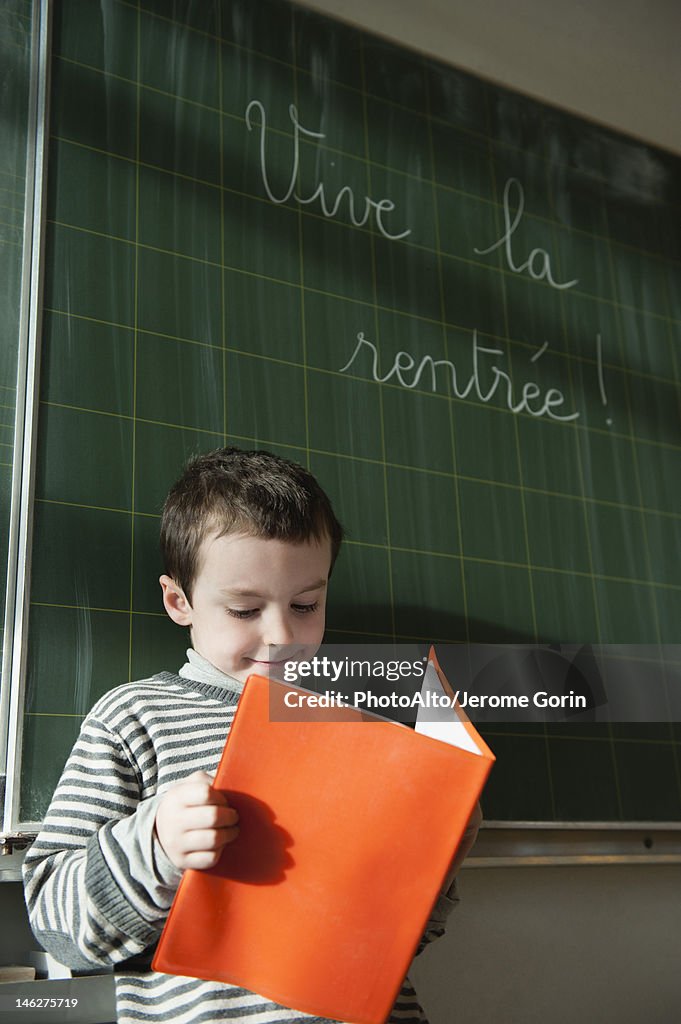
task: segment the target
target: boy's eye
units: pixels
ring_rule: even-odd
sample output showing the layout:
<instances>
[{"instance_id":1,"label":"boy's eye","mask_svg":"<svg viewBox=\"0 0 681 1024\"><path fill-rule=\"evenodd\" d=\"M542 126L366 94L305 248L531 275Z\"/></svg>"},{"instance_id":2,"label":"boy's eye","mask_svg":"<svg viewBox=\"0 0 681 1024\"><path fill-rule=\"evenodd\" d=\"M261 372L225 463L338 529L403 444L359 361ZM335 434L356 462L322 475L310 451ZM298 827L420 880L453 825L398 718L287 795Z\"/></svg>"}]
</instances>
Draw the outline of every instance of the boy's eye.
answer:
<instances>
[{"instance_id":1,"label":"boy's eye","mask_svg":"<svg viewBox=\"0 0 681 1024\"><path fill-rule=\"evenodd\" d=\"M257 609L243 610L231 609L227 609L229 615L238 619L248 619L257 614Z\"/></svg>"},{"instance_id":2,"label":"boy's eye","mask_svg":"<svg viewBox=\"0 0 681 1024\"><path fill-rule=\"evenodd\" d=\"M318 607L319 602L316 601L310 604L292 604L291 606L293 610L299 613L304 614L314 612Z\"/></svg>"},{"instance_id":3,"label":"boy's eye","mask_svg":"<svg viewBox=\"0 0 681 1024\"><path fill-rule=\"evenodd\" d=\"M230 616L242 620L249 619L258 614L259 609L248 609L244 610L238 609L229 609L228 607L227 611ZM319 605L319 601L308 604L292 604L291 609L299 614L307 614L315 612Z\"/></svg>"}]
</instances>

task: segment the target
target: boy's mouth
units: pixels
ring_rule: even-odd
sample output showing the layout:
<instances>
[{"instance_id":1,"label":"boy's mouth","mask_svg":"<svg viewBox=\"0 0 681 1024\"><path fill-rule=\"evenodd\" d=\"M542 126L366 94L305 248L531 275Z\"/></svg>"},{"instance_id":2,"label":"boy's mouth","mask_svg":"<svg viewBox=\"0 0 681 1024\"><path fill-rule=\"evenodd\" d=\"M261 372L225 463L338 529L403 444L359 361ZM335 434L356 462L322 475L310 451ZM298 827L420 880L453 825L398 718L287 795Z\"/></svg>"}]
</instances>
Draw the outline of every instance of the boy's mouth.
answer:
<instances>
[{"instance_id":1,"label":"boy's mouth","mask_svg":"<svg viewBox=\"0 0 681 1024\"><path fill-rule=\"evenodd\" d=\"M298 662L305 659L309 656L304 648L298 647L291 645L290 649L278 650L272 650L270 656L258 657L245 657L244 659L249 665L264 670L277 671L283 668L287 664L291 662Z\"/></svg>"}]
</instances>

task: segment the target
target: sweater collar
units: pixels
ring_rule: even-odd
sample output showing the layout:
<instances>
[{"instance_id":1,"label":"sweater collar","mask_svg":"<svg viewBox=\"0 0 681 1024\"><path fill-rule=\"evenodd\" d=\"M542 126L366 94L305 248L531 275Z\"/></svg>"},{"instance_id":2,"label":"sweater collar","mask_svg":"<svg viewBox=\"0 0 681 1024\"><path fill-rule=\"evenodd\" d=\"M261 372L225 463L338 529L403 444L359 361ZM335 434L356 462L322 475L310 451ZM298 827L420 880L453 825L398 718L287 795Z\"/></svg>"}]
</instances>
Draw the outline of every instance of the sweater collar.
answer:
<instances>
[{"instance_id":1,"label":"sweater collar","mask_svg":"<svg viewBox=\"0 0 681 1024\"><path fill-rule=\"evenodd\" d=\"M222 672L192 648L186 650L187 660L178 673L181 677L197 682L221 687L240 694L243 690L244 684L232 677Z\"/></svg>"}]
</instances>

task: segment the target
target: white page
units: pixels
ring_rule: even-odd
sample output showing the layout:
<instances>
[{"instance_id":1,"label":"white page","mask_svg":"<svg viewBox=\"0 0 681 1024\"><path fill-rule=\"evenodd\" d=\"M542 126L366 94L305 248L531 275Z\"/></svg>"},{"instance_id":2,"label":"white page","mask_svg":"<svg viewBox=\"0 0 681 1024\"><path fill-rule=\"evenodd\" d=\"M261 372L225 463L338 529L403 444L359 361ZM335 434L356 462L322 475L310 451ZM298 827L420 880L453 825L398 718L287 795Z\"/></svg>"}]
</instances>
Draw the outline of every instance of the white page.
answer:
<instances>
[{"instance_id":1,"label":"white page","mask_svg":"<svg viewBox=\"0 0 681 1024\"><path fill-rule=\"evenodd\" d=\"M418 707L415 731L434 739L481 756L481 751L466 729L457 711L456 704L452 707L427 707L428 694L444 695L444 691L433 663L428 661L421 693L426 706Z\"/></svg>"}]
</instances>

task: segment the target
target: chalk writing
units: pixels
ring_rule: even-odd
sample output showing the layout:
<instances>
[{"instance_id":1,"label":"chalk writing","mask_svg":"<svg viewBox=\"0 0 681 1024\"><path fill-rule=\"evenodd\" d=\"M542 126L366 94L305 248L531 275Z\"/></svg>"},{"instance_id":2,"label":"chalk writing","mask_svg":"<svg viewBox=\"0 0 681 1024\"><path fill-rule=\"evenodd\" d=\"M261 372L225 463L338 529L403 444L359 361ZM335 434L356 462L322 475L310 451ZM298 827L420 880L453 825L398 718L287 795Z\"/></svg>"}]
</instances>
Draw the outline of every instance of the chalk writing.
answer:
<instances>
[{"instance_id":1,"label":"chalk writing","mask_svg":"<svg viewBox=\"0 0 681 1024\"><path fill-rule=\"evenodd\" d=\"M519 274L527 271L533 279L539 281L545 278L551 287L561 290L572 288L578 283L578 279L560 283L554 279L551 268L550 256L547 251L541 248L534 248L525 262L519 265L515 263L512 241L513 236L519 225L523 215L525 203L523 186L516 178L509 178L505 184L503 200L505 231L501 238L485 249L473 248L477 255L486 255L503 246L509 268L515 273ZM517 194L517 210L511 220L512 194L514 187Z\"/></svg>"},{"instance_id":2,"label":"chalk writing","mask_svg":"<svg viewBox=\"0 0 681 1024\"><path fill-rule=\"evenodd\" d=\"M604 406L607 406L607 397L605 388L603 362L602 343L601 333L597 333L596 339L597 353L597 363L598 381L601 400ZM612 418L606 418L606 425L612 426Z\"/></svg>"},{"instance_id":3,"label":"chalk writing","mask_svg":"<svg viewBox=\"0 0 681 1024\"><path fill-rule=\"evenodd\" d=\"M418 363L412 354L403 350L397 353L390 368L381 375L378 348L360 331L357 335L357 344L351 358L339 372L346 373L363 352L370 354L372 379L379 384L394 379L403 388L414 389L421 385L435 393L449 382L453 395L462 400L475 396L481 402L501 401L514 414L526 413L534 418L547 417L556 421L566 422L578 419L581 412L558 411L565 403L565 396L559 388L542 389L536 381L528 380L516 389L509 373L497 364L504 356L502 349L481 346L476 329L472 334L471 368L465 376L453 361L424 355ZM332 193L319 175L310 193L303 196L299 183L301 143L307 140L323 140L327 135L302 126L295 104L289 105L289 117L293 130L290 169L287 186L278 194L273 190L268 162L267 133L267 115L264 105L258 100L251 100L246 107L245 120L248 131L259 130L260 175L265 192L271 202L281 205L292 200L301 206L318 205L323 217L331 219L337 217L342 207L346 209L351 223L357 227L364 227L373 216L378 231L388 240L399 240L411 235L411 227L399 232L388 231L384 218L395 211L395 205L388 197L376 200L366 195L359 201L349 184ZM515 274L527 273L533 281L542 281L559 291L575 287L579 280L556 281L548 251L539 247L533 248L523 263L519 263L514 249L514 236L520 225L525 209L525 194L521 181L512 177L506 181L503 194L504 231L501 237L486 248L474 248L476 255L485 256L502 248L509 268ZM603 404L607 405L603 374L601 334L597 338L599 388ZM535 365L549 347L545 341L529 359Z\"/></svg>"},{"instance_id":4,"label":"chalk writing","mask_svg":"<svg viewBox=\"0 0 681 1024\"><path fill-rule=\"evenodd\" d=\"M381 376L377 347L365 337L362 331L357 334L357 344L351 358L339 372L344 373L348 371L363 350L371 356L371 375L376 383L385 383L394 377L401 386L408 389L416 388L424 377L426 389L429 381L431 392L437 392L444 381L450 380L453 393L457 398L466 399L473 392L482 403L489 403L497 394L513 414L525 412L536 418L545 416L558 421L575 421L580 415L579 411L562 415L555 410L564 404L566 398L558 388L550 388L542 396L542 390L536 382L528 381L522 385L519 395L514 395L514 388L510 375L494 363L484 365L487 375L491 374L493 379L491 385L483 387L480 357L503 356L502 350L484 347L479 343L477 331L473 331L472 342L472 371L466 381L461 381L457 367L452 361L425 355L418 364L410 353L403 351L397 353L388 372ZM536 362L548 347L546 342L530 361ZM410 381L404 375L415 371Z\"/></svg>"},{"instance_id":5,"label":"chalk writing","mask_svg":"<svg viewBox=\"0 0 681 1024\"><path fill-rule=\"evenodd\" d=\"M252 99L246 108L245 117L249 132L253 130L252 112L257 111L260 116L260 146L260 169L263 185L269 199L274 203L280 204L288 202L291 198L300 205L307 205L318 202L324 217L329 218L336 217L343 201L347 202L348 214L353 225L360 228L368 222L373 210L377 229L388 240L400 240L412 233L410 228L398 233L391 233L384 224L383 217L395 210L395 205L388 197L377 201L366 195L363 199L364 207L358 216L356 205L361 209L361 201L356 201L352 188L346 184L338 191L334 200L330 202L324 182L320 180L309 196L302 197L296 190L300 161L300 148L301 138L324 139L326 134L305 128L299 121L297 109L292 103L289 107L289 115L293 128L293 148L289 183L284 193L278 196L272 192L267 167L266 112L262 102Z\"/></svg>"}]
</instances>

